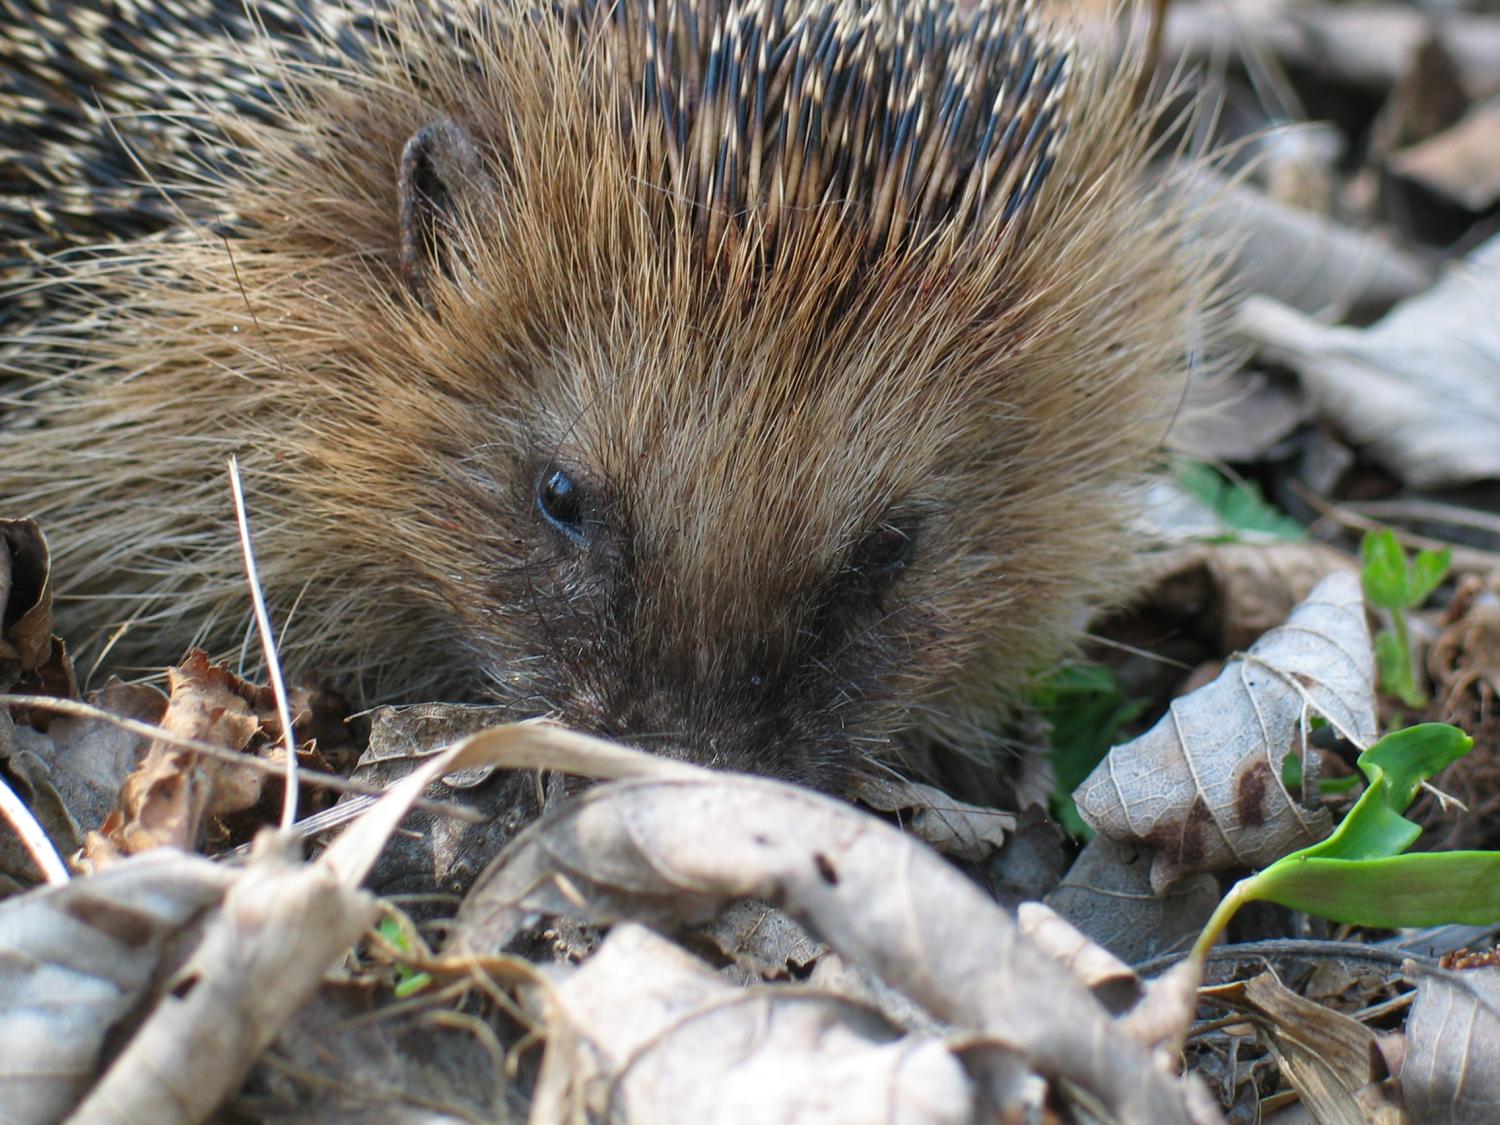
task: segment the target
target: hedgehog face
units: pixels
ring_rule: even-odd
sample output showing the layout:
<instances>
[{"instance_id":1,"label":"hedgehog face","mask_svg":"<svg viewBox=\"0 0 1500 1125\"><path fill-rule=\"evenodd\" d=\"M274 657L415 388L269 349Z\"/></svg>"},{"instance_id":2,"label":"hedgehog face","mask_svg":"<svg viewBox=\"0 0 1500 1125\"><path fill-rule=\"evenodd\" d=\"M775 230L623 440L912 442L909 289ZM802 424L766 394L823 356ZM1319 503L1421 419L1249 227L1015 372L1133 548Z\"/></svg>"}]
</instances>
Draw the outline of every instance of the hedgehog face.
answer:
<instances>
[{"instance_id":1,"label":"hedgehog face","mask_svg":"<svg viewBox=\"0 0 1500 1125\"><path fill-rule=\"evenodd\" d=\"M946 263L871 271L838 208L827 208L824 231L735 284L704 250L659 235L680 216L640 214L642 200L609 198L630 220L554 183L516 184L488 171L469 132L445 121L415 132L401 159L402 267L435 345L413 361L432 391L470 383L493 387L493 398L448 404L475 451L444 465L427 493L448 498L447 527L502 529L510 541L480 555L459 541L430 574L500 698L670 754L832 786L911 726L910 705L931 703L973 644L947 586L988 557L1000 510L948 516L964 476L938 466L965 462L982 469L972 438L992 441L1007 427L959 420L986 359L967 301L939 299L951 283ZM486 231L525 222L533 261L520 262ZM967 332L971 356L950 354Z\"/></svg>"}]
</instances>

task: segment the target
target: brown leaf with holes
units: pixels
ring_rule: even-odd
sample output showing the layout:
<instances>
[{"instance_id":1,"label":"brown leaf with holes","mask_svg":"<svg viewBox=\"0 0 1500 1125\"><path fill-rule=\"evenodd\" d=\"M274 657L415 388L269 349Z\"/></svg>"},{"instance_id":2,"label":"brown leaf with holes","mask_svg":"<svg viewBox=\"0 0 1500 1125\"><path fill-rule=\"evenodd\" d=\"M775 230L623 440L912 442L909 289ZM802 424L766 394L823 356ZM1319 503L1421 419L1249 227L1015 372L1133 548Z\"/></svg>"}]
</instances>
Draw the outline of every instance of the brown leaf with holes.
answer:
<instances>
[{"instance_id":1,"label":"brown leaf with holes","mask_svg":"<svg viewBox=\"0 0 1500 1125\"><path fill-rule=\"evenodd\" d=\"M1320 716L1358 747L1368 746L1375 738L1374 659L1358 575L1340 571L1324 579L1280 627L1266 634L1243 656L1230 661L1215 681L1172 702L1166 715L1144 735L1113 750L1073 794L1081 815L1095 830L1121 842L1144 842L1158 851L1151 870L1151 887L1160 894L1186 873L1261 866L1323 837L1331 826L1328 812L1319 806L1307 741L1312 716ZM1304 796L1294 798L1281 783L1285 758L1295 750L1304 763Z\"/></svg>"},{"instance_id":2,"label":"brown leaf with holes","mask_svg":"<svg viewBox=\"0 0 1500 1125\"><path fill-rule=\"evenodd\" d=\"M259 800L263 774L157 740L121 788L119 807L109 815L99 833L91 834L84 853L90 861L99 862L114 854L132 855L164 844L194 851L207 818L249 808ZM172 734L237 752L245 750L261 727L243 693L243 681L199 651L168 673L169 701L160 726Z\"/></svg>"},{"instance_id":3,"label":"brown leaf with holes","mask_svg":"<svg viewBox=\"0 0 1500 1125\"><path fill-rule=\"evenodd\" d=\"M713 948L718 961L736 966L745 981L779 980L805 975L827 951L827 945L813 938L788 915L765 903L746 900L732 904L693 935Z\"/></svg>"}]
</instances>

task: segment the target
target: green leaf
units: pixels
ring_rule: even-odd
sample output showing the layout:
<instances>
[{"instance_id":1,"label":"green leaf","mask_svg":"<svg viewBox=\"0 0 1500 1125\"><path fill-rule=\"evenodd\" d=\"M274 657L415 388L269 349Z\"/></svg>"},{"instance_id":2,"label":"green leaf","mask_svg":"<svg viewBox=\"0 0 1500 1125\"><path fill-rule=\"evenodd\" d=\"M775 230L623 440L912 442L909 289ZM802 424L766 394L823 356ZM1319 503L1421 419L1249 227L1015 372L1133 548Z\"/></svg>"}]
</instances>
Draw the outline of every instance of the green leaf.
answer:
<instances>
[{"instance_id":1,"label":"green leaf","mask_svg":"<svg viewBox=\"0 0 1500 1125\"><path fill-rule=\"evenodd\" d=\"M1303 539L1306 534L1306 529L1265 500L1254 482L1230 482L1209 466L1200 462L1180 461L1175 466L1175 476L1183 488L1209 506L1221 520L1233 530L1291 540Z\"/></svg>"},{"instance_id":2,"label":"green leaf","mask_svg":"<svg viewBox=\"0 0 1500 1125\"><path fill-rule=\"evenodd\" d=\"M1346 776L1331 778L1319 778L1318 783L1319 792L1326 796L1338 795L1352 791L1360 785L1360 778L1356 775L1351 774Z\"/></svg>"},{"instance_id":3,"label":"green leaf","mask_svg":"<svg viewBox=\"0 0 1500 1125\"><path fill-rule=\"evenodd\" d=\"M1369 782L1369 787L1331 835L1318 843L1284 858L1251 879L1260 879L1280 865L1301 857L1337 860L1361 860L1399 855L1421 834L1421 828L1401 815L1418 793L1424 781L1473 749L1472 739L1456 727L1431 722L1389 734L1359 756L1357 763Z\"/></svg>"},{"instance_id":4,"label":"green leaf","mask_svg":"<svg viewBox=\"0 0 1500 1125\"><path fill-rule=\"evenodd\" d=\"M1296 753L1289 753L1282 761L1282 780L1284 788L1290 793L1295 794L1299 793L1303 786L1303 767L1301 757ZM1362 784L1362 779L1356 773L1351 775L1332 778L1317 778L1317 791L1324 796L1343 794L1351 791Z\"/></svg>"},{"instance_id":5,"label":"green leaf","mask_svg":"<svg viewBox=\"0 0 1500 1125\"><path fill-rule=\"evenodd\" d=\"M1302 789L1303 775L1302 760L1297 752L1287 754L1282 763L1282 783L1289 793L1296 794Z\"/></svg>"},{"instance_id":6,"label":"green leaf","mask_svg":"<svg viewBox=\"0 0 1500 1125\"><path fill-rule=\"evenodd\" d=\"M1071 794L1083 782L1116 742L1119 730L1140 715L1145 703L1128 696L1119 684L1112 670L1102 665L1063 665L1040 683L1033 694L1034 703L1052 727L1050 758L1055 780L1052 802L1055 819L1074 837L1086 837L1092 834L1078 813Z\"/></svg>"},{"instance_id":7,"label":"green leaf","mask_svg":"<svg viewBox=\"0 0 1500 1125\"><path fill-rule=\"evenodd\" d=\"M1414 608L1423 604L1442 582L1448 571L1451 561L1451 549L1445 548L1440 551L1423 550L1418 553L1412 565L1408 583L1408 606Z\"/></svg>"},{"instance_id":8,"label":"green leaf","mask_svg":"<svg viewBox=\"0 0 1500 1125\"><path fill-rule=\"evenodd\" d=\"M1403 551L1394 533L1389 528L1365 534L1361 544L1361 554L1363 562L1362 579L1366 595L1373 604L1392 611L1403 610L1407 605L1407 566Z\"/></svg>"},{"instance_id":9,"label":"green leaf","mask_svg":"<svg viewBox=\"0 0 1500 1125\"><path fill-rule=\"evenodd\" d=\"M1259 893L1253 896L1337 922L1381 928L1422 927L1446 924L1488 925L1500 921L1500 852L1465 851L1441 853L1422 853L1356 861L1303 857L1291 862L1282 860L1256 877Z\"/></svg>"},{"instance_id":10,"label":"green leaf","mask_svg":"<svg viewBox=\"0 0 1500 1125\"><path fill-rule=\"evenodd\" d=\"M1390 733L1361 754L1356 763L1373 786L1384 784L1388 806L1401 813L1414 800L1424 782L1470 752L1474 740L1458 727L1441 723L1425 723Z\"/></svg>"}]
</instances>

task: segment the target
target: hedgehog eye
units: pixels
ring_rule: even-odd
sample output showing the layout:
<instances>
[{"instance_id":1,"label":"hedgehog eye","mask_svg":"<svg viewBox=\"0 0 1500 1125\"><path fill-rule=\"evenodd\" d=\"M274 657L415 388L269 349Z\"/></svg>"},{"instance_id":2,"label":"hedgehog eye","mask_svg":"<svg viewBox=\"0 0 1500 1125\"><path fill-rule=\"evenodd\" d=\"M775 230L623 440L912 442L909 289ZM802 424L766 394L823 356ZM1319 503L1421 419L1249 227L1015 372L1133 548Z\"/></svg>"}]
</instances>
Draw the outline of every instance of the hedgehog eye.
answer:
<instances>
[{"instance_id":1,"label":"hedgehog eye","mask_svg":"<svg viewBox=\"0 0 1500 1125\"><path fill-rule=\"evenodd\" d=\"M580 488L567 473L559 469L553 469L544 473L537 487L537 508L544 519L573 542L581 545L585 541L583 496Z\"/></svg>"},{"instance_id":2,"label":"hedgehog eye","mask_svg":"<svg viewBox=\"0 0 1500 1125\"><path fill-rule=\"evenodd\" d=\"M915 530L884 523L864 537L855 549L851 558L850 569L862 578L879 581L888 580L907 568L911 561L915 547Z\"/></svg>"}]
</instances>

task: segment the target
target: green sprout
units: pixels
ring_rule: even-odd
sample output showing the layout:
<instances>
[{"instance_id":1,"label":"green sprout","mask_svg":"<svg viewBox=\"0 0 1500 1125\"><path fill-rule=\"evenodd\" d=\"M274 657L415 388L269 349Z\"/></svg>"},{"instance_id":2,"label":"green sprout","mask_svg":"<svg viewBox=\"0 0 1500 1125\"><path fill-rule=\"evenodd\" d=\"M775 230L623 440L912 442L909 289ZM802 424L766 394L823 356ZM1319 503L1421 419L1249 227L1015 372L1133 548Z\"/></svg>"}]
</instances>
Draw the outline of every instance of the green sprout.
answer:
<instances>
[{"instance_id":1,"label":"green sprout","mask_svg":"<svg viewBox=\"0 0 1500 1125\"><path fill-rule=\"evenodd\" d=\"M1500 921L1500 851L1479 851L1403 854L1422 833L1419 826L1402 815L1428 778L1470 751L1474 741L1458 728L1443 724L1423 724L1389 734L1359 756L1358 765L1369 785L1332 834L1319 843L1286 856L1235 885L1218 906L1194 946L1193 955L1202 958L1215 943L1236 911L1247 902L1263 900L1342 923L1383 928L1420 927L1452 923L1487 925Z\"/></svg>"},{"instance_id":2,"label":"green sprout","mask_svg":"<svg viewBox=\"0 0 1500 1125\"><path fill-rule=\"evenodd\" d=\"M1375 638L1375 650L1382 691L1398 698L1407 706L1416 709L1426 706L1427 698L1417 681L1407 611L1421 605L1441 583L1450 566L1451 550L1421 550L1409 564L1394 533L1387 528L1365 535L1361 545L1363 587L1369 602L1390 612L1393 628L1381 631Z\"/></svg>"},{"instance_id":3,"label":"green sprout","mask_svg":"<svg viewBox=\"0 0 1500 1125\"><path fill-rule=\"evenodd\" d=\"M395 977L394 995L399 999L404 999L425 989L433 981L430 973L417 970L410 965L398 960L393 965ZM377 934L400 954L412 955L415 950L409 934L398 918L387 915L377 924Z\"/></svg>"}]
</instances>

